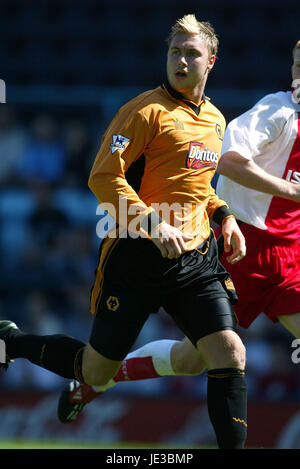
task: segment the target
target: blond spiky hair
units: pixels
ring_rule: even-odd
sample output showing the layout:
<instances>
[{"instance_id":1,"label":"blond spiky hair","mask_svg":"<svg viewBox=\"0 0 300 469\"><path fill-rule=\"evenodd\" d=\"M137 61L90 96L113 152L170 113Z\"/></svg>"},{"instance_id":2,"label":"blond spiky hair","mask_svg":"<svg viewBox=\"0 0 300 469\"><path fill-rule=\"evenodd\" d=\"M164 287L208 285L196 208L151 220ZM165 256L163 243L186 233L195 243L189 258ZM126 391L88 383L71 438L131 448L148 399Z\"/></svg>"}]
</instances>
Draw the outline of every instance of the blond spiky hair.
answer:
<instances>
[{"instance_id":1,"label":"blond spiky hair","mask_svg":"<svg viewBox=\"0 0 300 469\"><path fill-rule=\"evenodd\" d=\"M194 14L187 14L181 18L176 21L174 25L171 29L171 32L167 39L169 47L172 40L176 34L182 33L194 35L198 35L204 39L207 44L210 55L217 55L219 41L213 28L209 22L202 21L202 22L197 20Z\"/></svg>"},{"instance_id":2,"label":"blond spiky hair","mask_svg":"<svg viewBox=\"0 0 300 469\"><path fill-rule=\"evenodd\" d=\"M300 40L298 40L293 50L293 57L295 57L296 50L299 49L300 49Z\"/></svg>"}]
</instances>

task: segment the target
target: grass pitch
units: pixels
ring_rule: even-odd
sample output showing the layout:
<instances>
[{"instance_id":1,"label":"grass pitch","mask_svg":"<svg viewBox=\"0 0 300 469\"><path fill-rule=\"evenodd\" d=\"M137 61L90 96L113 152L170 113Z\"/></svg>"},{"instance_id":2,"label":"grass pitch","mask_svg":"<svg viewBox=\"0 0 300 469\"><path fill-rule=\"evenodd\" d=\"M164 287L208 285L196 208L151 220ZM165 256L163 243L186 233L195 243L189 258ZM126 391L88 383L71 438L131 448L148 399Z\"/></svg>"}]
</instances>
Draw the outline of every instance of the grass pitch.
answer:
<instances>
[{"instance_id":1,"label":"grass pitch","mask_svg":"<svg viewBox=\"0 0 300 469\"><path fill-rule=\"evenodd\" d=\"M0 449L71 449L120 449L118 450L127 449L197 449L206 449L192 446L183 446L177 447L168 445L164 446L158 444L140 443L131 442L123 443L111 443L70 441L42 440L8 439L6 440L0 440Z\"/></svg>"}]
</instances>

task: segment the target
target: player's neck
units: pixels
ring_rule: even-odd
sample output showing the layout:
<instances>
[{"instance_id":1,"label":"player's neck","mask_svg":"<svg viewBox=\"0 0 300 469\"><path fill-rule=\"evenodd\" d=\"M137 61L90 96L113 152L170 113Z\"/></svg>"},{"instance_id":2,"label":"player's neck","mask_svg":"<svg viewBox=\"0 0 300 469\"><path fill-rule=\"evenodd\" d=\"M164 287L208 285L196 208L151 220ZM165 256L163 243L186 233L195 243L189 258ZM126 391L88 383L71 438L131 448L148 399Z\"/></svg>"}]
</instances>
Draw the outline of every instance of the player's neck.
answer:
<instances>
[{"instance_id":1,"label":"player's neck","mask_svg":"<svg viewBox=\"0 0 300 469\"><path fill-rule=\"evenodd\" d=\"M204 86L190 92L180 92L180 91L173 88L168 81L167 79L164 86L166 86L165 87L171 95L177 99L183 100L184 101L188 101L197 106L199 106L205 99L204 90Z\"/></svg>"},{"instance_id":2,"label":"player's neck","mask_svg":"<svg viewBox=\"0 0 300 469\"><path fill-rule=\"evenodd\" d=\"M195 91L194 90L190 92L182 93L185 99L186 100L187 100L198 106L200 105L204 98L204 89L199 90Z\"/></svg>"},{"instance_id":3,"label":"player's neck","mask_svg":"<svg viewBox=\"0 0 300 469\"><path fill-rule=\"evenodd\" d=\"M206 80L204 80L192 89L188 90L186 90L183 94L185 98L185 99L190 101L198 106L200 105L204 98L205 97L204 92L205 87L206 83Z\"/></svg>"}]
</instances>

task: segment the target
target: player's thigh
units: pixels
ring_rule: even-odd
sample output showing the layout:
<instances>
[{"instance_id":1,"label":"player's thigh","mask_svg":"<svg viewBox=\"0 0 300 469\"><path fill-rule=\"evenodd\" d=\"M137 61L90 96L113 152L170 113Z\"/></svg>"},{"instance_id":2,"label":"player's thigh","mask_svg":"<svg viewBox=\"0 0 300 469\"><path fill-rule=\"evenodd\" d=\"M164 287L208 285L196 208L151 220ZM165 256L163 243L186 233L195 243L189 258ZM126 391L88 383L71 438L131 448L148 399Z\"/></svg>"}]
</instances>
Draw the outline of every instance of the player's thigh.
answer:
<instances>
[{"instance_id":1,"label":"player's thigh","mask_svg":"<svg viewBox=\"0 0 300 469\"><path fill-rule=\"evenodd\" d=\"M173 299L168 298L165 304L165 309L173 318L178 326L185 334L191 342L198 350L206 367L212 368L233 367L244 368L245 364L245 348L241 340L236 332L237 324L236 318L230 301L221 284L217 281L206 286L202 286L197 292L192 287L176 294ZM191 348L184 344L195 359L197 359L197 354L193 353Z\"/></svg>"},{"instance_id":2,"label":"player's thigh","mask_svg":"<svg viewBox=\"0 0 300 469\"><path fill-rule=\"evenodd\" d=\"M215 332L225 330L231 330L236 331L237 323L235 315L230 301L222 285L219 281L214 281L209 284L190 286L186 288L177 290L173 295L169 295L165 297L163 306L165 310L174 320L177 325L196 348L198 340Z\"/></svg>"},{"instance_id":3,"label":"player's thigh","mask_svg":"<svg viewBox=\"0 0 300 469\"><path fill-rule=\"evenodd\" d=\"M98 307L94 320L88 344L83 355L83 365L82 372L86 383L90 384L105 385L117 372L120 365L133 346L151 311L146 306L150 306L150 301L145 305L143 299L135 297L134 302L130 291L119 291L113 290L113 296L111 289L104 287L103 292L103 297L100 301Z\"/></svg>"},{"instance_id":4,"label":"player's thigh","mask_svg":"<svg viewBox=\"0 0 300 469\"><path fill-rule=\"evenodd\" d=\"M232 330L221 330L223 331L218 331L202 338L197 341L197 348L202 355L209 369L226 368L236 368L243 369L245 368L246 352L242 341L236 332Z\"/></svg>"},{"instance_id":5,"label":"player's thigh","mask_svg":"<svg viewBox=\"0 0 300 469\"><path fill-rule=\"evenodd\" d=\"M300 338L300 312L295 314L287 315L282 315L277 317L281 324L290 332L297 338Z\"/></svg>"},{"instance_id":6,"label":"player's thigh","mask_svg":"<svg viewBox=\"0 0 300 469\"><path fill-rule=\"evenodd\" d=\"M140 332L151 313L155 313L158 310L159 302L154 293L149 290L145 290L141 284L138 289L134 286L126 285L121 281L117 281L111 276L108 280L104 281L97 305L98 305L94 319L89 341L89 346L86 353L92 359L90 365L88 359L85 360L86 370L90 370L91 374L95 368L95 374L103 375L107 376L114 371L117 372L117 363L122 361L132 348Z\"/></svg>"}]
</instances>

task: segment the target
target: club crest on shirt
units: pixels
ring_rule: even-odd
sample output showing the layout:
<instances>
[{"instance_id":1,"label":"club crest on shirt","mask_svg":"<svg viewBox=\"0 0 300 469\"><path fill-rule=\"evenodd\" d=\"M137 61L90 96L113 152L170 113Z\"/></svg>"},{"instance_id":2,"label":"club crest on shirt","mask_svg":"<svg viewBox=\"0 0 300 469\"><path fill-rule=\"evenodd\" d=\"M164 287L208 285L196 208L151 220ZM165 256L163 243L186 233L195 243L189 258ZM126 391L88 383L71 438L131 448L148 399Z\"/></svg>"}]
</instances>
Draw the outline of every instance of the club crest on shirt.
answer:
<instances>
[{"instance_id":1,"label":"club crest on shirt","mask_svg":"<svg viewBox=\"0 0 300 469\"><path fill-rule=\"evenodd\" d=\"M174 121L174 126L176 130L184 130L184 125L182 121L180 121L177 117Z\"/></svg>"},{"instance_id":2,"label":"club crest on shirt","mask_svg":"<svg viewBox=\"0 0 300 469\"><path fill-rule=\"evenodd\" d=\"M189 152L186 160L186 164L187 168L198 169L205 167L211 167L211 166L216 168L218 163L219 157L219 153L211 151L203 143L199 142L191 142L189 146Z\"/></svg>"},{"instance_id":3,"label":"club crest on shirt","mask_svg":"<svg viewBox=\"0 0 300 469\"><path fill-rule=\"evenodd\" d=\"M109 296L109 297L106 302L108 309L112 311L116 311L119 307L119 302L118 298L113 296Z\"/></svg>"},{"instance_id":4,"label":"club crest on shirt","mask_svg":"<svg viewBox=\"0 0 300 469\"><path fill-rule=\"evenodd\" d=\"M124 150L125 148L125 144L129 142L131 140L126 137L120 134L116 135L113 135L112 139L114 140L110 146L112 154L116 151L122 149L120 150Z\"/></svg>"},{"instance_id":5,"label":"club crest on shirt","mask_svg":"<svg viewBox=\"0 0 300 469\"><path fill-rule=\"evenodd\" d=\"M222 140L223 140L223 134L222 129L220 125L220 124L217 123L215 127L216 132L219 139Z\"/></svg>"}]
</instances>

